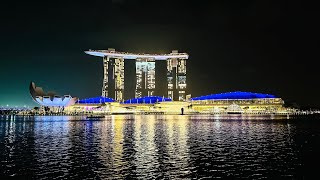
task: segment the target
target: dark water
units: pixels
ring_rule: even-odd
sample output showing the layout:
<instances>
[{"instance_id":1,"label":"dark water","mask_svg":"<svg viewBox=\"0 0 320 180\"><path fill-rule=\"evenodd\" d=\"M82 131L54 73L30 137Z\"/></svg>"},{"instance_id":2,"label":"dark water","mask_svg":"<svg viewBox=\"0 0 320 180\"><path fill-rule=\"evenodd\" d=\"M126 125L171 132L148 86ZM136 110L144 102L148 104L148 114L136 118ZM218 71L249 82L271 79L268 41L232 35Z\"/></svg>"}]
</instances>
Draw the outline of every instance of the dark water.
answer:
<instances>
[{"instance_id":1,"label":"dark water","mask_svg":"<svg viewBox=\"0 0 320 180\"><path fill-rule=\"evenodd\" d=\"M204 116L173 116L155 115L135 116L110 116L104 119L85 120L81 117L44 117L7 119L2 117L0 121L0 177L15 177L35 179L57 178L78 179L177 179L245 178L252 179L265 178L280 179L310 179L317 174L318 168L320 148L320 119L301 119L265 120L261 118L251 117L242 119L237 116L230 117Z\"/></svg>"}]
</instances>

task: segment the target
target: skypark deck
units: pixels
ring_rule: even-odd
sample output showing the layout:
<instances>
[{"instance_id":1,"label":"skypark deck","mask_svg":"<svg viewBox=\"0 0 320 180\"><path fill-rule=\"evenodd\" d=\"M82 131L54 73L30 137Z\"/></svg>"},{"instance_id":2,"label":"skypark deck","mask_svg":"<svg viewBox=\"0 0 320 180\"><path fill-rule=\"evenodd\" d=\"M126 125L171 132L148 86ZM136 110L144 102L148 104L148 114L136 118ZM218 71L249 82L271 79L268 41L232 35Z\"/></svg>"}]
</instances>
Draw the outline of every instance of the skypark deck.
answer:
<instances>
[{"instance_id":1,"label":"skypark deck","mask_svg":"<svg viewBox=\"0 0 320 180\"><path fill-rule=\"evenodd\" d=\"M108 56L111 57L119 57L125 59L130 59L147 58L151 58L157 60L165 60L173 58L185 59L189 59L188 58L189 55L186 53L179 53L161 54L143 54L137 53L139 54L125 52L121 52L108 50L88 50L90 51L85 51L85 53L90 55L102 57Z\"/></svg>"}]
</instances>

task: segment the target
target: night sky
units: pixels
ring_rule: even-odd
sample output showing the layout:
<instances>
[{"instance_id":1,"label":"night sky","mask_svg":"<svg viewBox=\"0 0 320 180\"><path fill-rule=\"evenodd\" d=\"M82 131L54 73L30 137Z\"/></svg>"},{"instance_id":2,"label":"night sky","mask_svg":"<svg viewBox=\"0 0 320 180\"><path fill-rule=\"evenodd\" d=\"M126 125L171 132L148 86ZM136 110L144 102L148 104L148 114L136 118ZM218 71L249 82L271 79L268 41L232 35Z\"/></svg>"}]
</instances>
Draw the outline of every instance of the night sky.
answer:
<instances>
[{"instance_id":1,"label":"night sky","mask_svg":"<svg viewBox=\"0 0 320 180\"><path fill-rule=\"evenodd\" d=\"M320 107L319 67L317 63L319 59L319 51L317 46L319 38L319 29L318 6L309 2L289 1L211 1L199 0L192 3L184 1L121 0L105 1L90 0L69 2L65 1L32 2L28 1L14 1L2 3L0 7L1 24L0 28L1 74L0 105L35 106L29 94L28 87L31 80L46 90L54 90L60 94L68 94L82 98L98 96L101 94L102 78L102 58L85 55L84 50L115 48L116 50L140 53L169 53L174 49L188 53L190 57L187 63L188 69L188 87L193 97L201 95L233 91L246 91L273 94L283 98L286 102L294 102L302 106Z\"/></svg>"}]
</instances>

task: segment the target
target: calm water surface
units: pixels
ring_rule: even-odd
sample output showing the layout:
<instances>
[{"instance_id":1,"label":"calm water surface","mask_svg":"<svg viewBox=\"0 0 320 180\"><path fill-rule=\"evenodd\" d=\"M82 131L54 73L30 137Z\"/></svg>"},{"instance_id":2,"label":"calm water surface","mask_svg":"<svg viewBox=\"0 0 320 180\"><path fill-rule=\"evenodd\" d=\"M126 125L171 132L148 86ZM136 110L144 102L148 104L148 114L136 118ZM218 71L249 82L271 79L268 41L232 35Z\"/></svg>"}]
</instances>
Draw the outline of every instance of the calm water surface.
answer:
<instances>
[{"instance_id":1,"label":"calm water surface","mask_svg":"<svg viewBox=\"0 0 320 180\"><path fill-rule=\"evenodd\" d=\"M0 118L0 176L39 179L65 178L72 179L188 179L239 178L257 179L261 178L286 179L310 179L317 174L319 161L320 145L320 119L266 119L262 117L248 117L232 116L228 117L210 116L183 116L147 115L141 116L129 115L127 116L108 116L104 119L96 119L86 120L82 117L73 117L63 116Z\"/></svg>"}]
</instances>

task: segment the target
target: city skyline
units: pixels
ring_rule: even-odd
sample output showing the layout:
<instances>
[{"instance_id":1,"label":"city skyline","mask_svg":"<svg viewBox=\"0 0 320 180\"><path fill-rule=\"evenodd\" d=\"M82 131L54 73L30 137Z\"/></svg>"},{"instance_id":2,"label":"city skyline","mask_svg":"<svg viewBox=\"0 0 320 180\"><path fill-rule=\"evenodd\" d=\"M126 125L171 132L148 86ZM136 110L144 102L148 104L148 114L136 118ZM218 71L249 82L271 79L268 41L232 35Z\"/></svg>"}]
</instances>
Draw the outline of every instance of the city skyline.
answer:
<instances>
[{"instance_id":1,"label":"city skyline","mask_svg":"<svg viewBox=\"0 0 320 180\"><path fill-rule=\"evenodd\" d=\"M320 149L319 132L320 120L320 91L318 70L319 48L318 6L315 2L294 0L288 1L260 0L224 1L152 0L127 0L27 1L16 0L2 2L0 8L1 25L0 62L0 175L1 179L141 179L249 179L313 179L319 171L315 165Z\"/></svg>"},{"instance_id":2,"label":"city skyline","mask_svg":"<svg viewBox=\"0 0 320 180\"><path fill-rule=\"evenodd\" d=\"M54 89L61 94L76 92L75 96L81 98L93 97L101 94L103 68L98 58L90 58L82 52L88 49L104 49L111 47L124 51L136 53L152 53L161 54L176 49L180 52L187 52L190 56L187 67L188 76L187 80L191 87L192 97L209 94L236 91L248 91L274 94L281 97L287 102L295 102L302 106L319 106L320 98L317 93L320 89L312 86L317 80L317 68L314 64L318 58L316 44L317 32L315 11L311 5L295 2L253 2L231 3L209 2L193 3L178 1L150 2L140 1L132 2L124 1L93 2L89 5L84 2L46 5L42 4L7 2L1 14L5 21L0 31L4 35L1 47L1 73L3 86L0 91L0 105L35 105L28 93L28 85L31 80L44 85L46 89ZM100 11L94 10L98 3L101 7ZM108 7L108 11L101 8Z\"/></svg>"}]
</instances>

